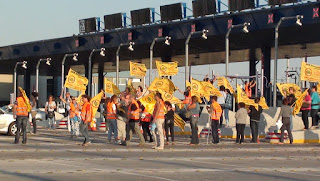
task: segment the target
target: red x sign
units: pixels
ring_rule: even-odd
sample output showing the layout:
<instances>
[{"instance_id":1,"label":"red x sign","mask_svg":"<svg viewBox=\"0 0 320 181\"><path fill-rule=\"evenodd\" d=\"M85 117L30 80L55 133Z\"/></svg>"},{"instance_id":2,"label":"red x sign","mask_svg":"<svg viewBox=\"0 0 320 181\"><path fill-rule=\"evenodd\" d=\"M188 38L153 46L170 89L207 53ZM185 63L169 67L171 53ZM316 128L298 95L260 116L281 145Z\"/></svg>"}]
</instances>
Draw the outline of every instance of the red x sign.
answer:
<instances>
[{"instance_id":1,"label":"red x sign","mask_svg":"<svg viewBox=\"0 0 320 181\"><path fill-rule=\"evenodd\" d=\"M193 24L191 26L191 32L195 32L196 30L196 26L197 25Z\"/></svg>"},{"instance_id":2,"label":"red x sign","mask_svg":"<svg viewBox=\"0 0 320 181\"><path fill-rule=\"evenodd\" d=\"M100 39L100 44L104 44L104 36L101 36Z\"/></svg>"},{"instance_id":3,"label":"red x sign","mask_svg":"<svg viewBox=\"0 0 320 181\"><path fill-rule=\"evenodd\" d=\"M163 35L163 29L159 28L161 29L158 29L158 37L162 37Z\"/></svg>"},{"instance_id":4,"label":"red x sign","mask_svg":"<svg viewBox=\"0 0 320 181\"><path fill-rule=\"evenodd\" d=\"M75 40L75 47L79 47L79 40Z\"/></svg>"},{"instance_id":5,"label":"red x sign","mask_svg":"<svg viewBox=\"0 0 320 181\"><path fill-rule=\"evenodd\" d=\"M313 8L313 18L319 18L319 8Z\"/></svg>"},{"instance_id":6,"label":"red x sign","mask_svg":"<svg viewBox=\"0 0 320 181\"><path fill-rule=\"evenodd\" d=\"M274 23L274 14L268 14L268 24Z\"/></svg>"},{"instance_id":7,"label":"red x sign","mask_svg":"<svg viewBox=\"0 0 320 181\"><path fill-rule=\"evenodd\" d=\"M232 25L233 21L234 20L230 19L228 21L228 28L227 26L228 30Z\"/></svg>"},{"instance_id":8,"label":"red x sign","mask_svg":"<svg viewBox=\"0 0 320 181\"><path fill-rule=\"evenodd\" d=\"M132 41L132 32L129 32L128 35L128 41Z\"/></svg>"}]
</instances>

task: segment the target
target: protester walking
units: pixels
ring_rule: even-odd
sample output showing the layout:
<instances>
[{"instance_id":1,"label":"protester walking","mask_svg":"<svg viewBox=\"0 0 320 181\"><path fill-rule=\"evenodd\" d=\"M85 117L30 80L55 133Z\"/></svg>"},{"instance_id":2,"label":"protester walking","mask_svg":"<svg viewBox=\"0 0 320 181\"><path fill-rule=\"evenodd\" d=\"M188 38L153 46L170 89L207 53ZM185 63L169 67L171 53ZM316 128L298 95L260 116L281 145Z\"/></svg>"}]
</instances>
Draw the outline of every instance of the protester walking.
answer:
<instances>
[{"instance_id":1,"label":"protester walking","mask_svg":"<svg viewBox=\"0 0 320 181\"><path fill-rule=\"evenodd\" d=\"M236 128L237 134L236 143L242 144L244 141L244 131L246 124L248 116L247 110L245 108L245 104L242 102L239 103L239 108L235 115L236 121Z\"/></svg>"},{"instance_id":2,"label":"protester walking","mask_svg":"<svg viewBox=\"0 0 320 181\"><path fill-rule=\"evenodd\" d=\"M150 128L150 123L152 120L152 115L146 110L144 106L141 106L142 113L141 120L141 124L143 132L143 136L146 142L148 140L147 137L148 135L150 139L149 140L150 143L153 142L152 134L151 134L150 130L149 126Z\"/></svg>"},{"instance_id":3,"label":"protester walking","mask_svg":"<svg viewBox=\"0 0 320 181\"><path fill-rule=\"evenodd\" d=\"M46 102L45 109L46 114L47 116L49 127L49 129L55 129L56 127L55 112L56 108L56 104L54 100L54 98L51 94L48 99L48 102Z\"/></svg>"},{"instance_id":4,"label":"protester walking","mask_svg":"<svg viewBox=\"0 0 320 181\"><path fill-rule=\"evenodd\" d=\"M303 129L308 130L309 128L309 120L308 120L310 109L311 111L311 102L312 100L310 95L311 93L310 89L309 89L302 104L301 110L302 114L302 118L305 128Z\"/></svg>"},{"instance_id":5,"label":"protester walking","mask_svg":"<svg viewBox=\"0 0 320 181\"><path fill-rule=\"evenodd\" d=\"M167 113L165 115L165 127L166 141L166 145L169 145L169 131L170 133L170 134L172 145L175 145L174 140L174 111L172 105L169 101L165 101L164 103L165 105L165 109L166 107Z\"/></svg>"},{"instance_id":6,"label":"protester walking","mask_svg":"<svg viewBox=\"0 0 320 181\"><path fill-rule=\"evenodd\" d=\"M84 143L83 142L82 146L88 146L91 142L89 138L88 129L88 125L92 120L92 111L90 103L91 98L87 95L82 95L82 102L84 103L81 110L81 116L80 131L85 138Z\"/></svg>"},{"instance_id":7,"label":"protester walking","mask_svg":"<svg viewBox=\"0 0 320 181\"><path fill-rule=\"evenodd\" d=\"M129 104L129 96L124 97L126 96L124 94L120 94L120 101L117 105L117 126L118 132L119 144L125 144L126 134L126 124L128 120L127 117L128 108Z\"/></svg>"},{"instance_id":8,"label":"protester walking","mask_svg":"<svg viewBox=\"0 0 320 181\"><path fill-rule=\"evenodd\" d=\"M77 102L75 98L76 97L70 96L71 102L68 103L69 107L69 111L68 112L70 120L70 128L71 138L75 138L79 136L79 129L80 119L79 121L80 106ZM60 100L66 104L67 104L66 100L61 96L60 95Z\"/></svg>"},{"instance_id":9,"label":"protester walking","mask_svg":"<svg viewBox=\"0 0 320 181\"><path fill-rule=\"evenodd\" d=\"M153 116L153 123L156 124L157 132L158 130L159 139L160 143L158 143L157 135L156 134L155 130L152 131L152 134L155 140L155 146L152 148L157 149L164 149L164 137L163 128L165 119L164 106L164 102L163 102L161 94L158 91L155 95L156 104L154 109Z\"/></svg>"},{"instance_id":10,"label":"protester walking","mask_svg":"<svg viewBox=\"0 0 320 181\"><path fill-rule=\"evenodd\" d=\"M311 100L312 98L311 107L311 113L312 121L312 125L311 129L313 129L318 126L319 123L319 119L318 112L320 108L319 102L320 103L319 95L317 91L317 86L313 86L312 89Z\"/></svg>"},{"instance_id":11,"label":"protester walking","mask_svg":"<svg viewBox=\"0 0 320 181\"><path fill-rule=\"evenodd\" d=\"M199 117L200 107L198 102L198 98L196 96L192 96L191 100L192 100L191 104L186 108L190 111L191 118L190 122L192 135L191 137L191 141L189 145L197 145L199 144L198 131L198 127Z\"/></svg>"},{"instance_id":12,"label":"protester walking","mask_svg":"<svg viewBox=\"0 0 320 181\"><path fill-rule=\"evenodd\" d=\"M32 92L31 94L32 98L31 96L32 99L31 104L32 109L31 110L32 121L33 127L33 134L36 134L37 130L37 127L36 118L38 107L38 93L36 92Z\"/></svg>"},{"instance_id":13,"label":"protester walking","mask_svg":"<svg viewBox=\"0 0 320 181\"><path fill-rule=\"evenodd\" d=\"M104 106L104 110L105 124L105 132L107 133L109 130L109 120L107 118L107 106L110 101L110 97L106 97L105 100Z\"/></svg>"},{"instance_id":14,"label":"protester walking","mask_svg":"<svg viewBox=\"0 0 320 181\"><path fill-rule=\"evenodd\" d=\"M130 104L128 108L128 117L129 121L127 122L126 129L126 143L122 145L130 146L129 145L132 137L132 133L135 132L138 136L140 141L139 146L143 146L145 143L144 137L140 131L139 125L140 115L139 117L140 111L140 107L136 100L135 101L135 96L136 95L132 94L130 96Z\"/></svg>"},{"instance_id":15,"label":"protester walking","mask_svg":"<svg viewBox=\"0 0 320 181\"><path fill-rule=\"evenodd\" d=\"M289 104L289 100L286 98L285 97L282 101L282 104L279 116L277 120L279 120L280 116L282 118L282 122L283 124L281 128L281 135L279 144L283 144L284 142L284 131L287 130L290 142L291 145L293 142L293 138L292 133L290 127L290 116L291 116L293 111L292 107L287 104Z\"/></svg>"},{"instance_id":16,"label":"protester walking","mask_svg":"<svg viewBox=\"0 0 320 181\"><path fill-rule=\"evenodd\" d=\"M260 119L262 112L262 108L259 104L258 106L258 110L255 106L250 106L249 109L248 113L250 117L250 126L251 130L252 138L251 142L254 143L259 143L258 139L259 135L258 129L259 131L259 125ZM255 102L257 105L260 101L260 98L258 97L256 99L255 97Z\"/></svg>"},{"instance_id":17,"label":"protester walking","mask_svg":"<svg viewBox=\"0 0 320 181\"><path fill-rule=\"evenodd\" d=\"M19 89L19 96L16 100L13 109L13 118L16 119L16 124L17 130L14 143L17 144L19 143L19 139L22 131L23 137L22 144L26 144L27 140L27 135L26 130L28 119L29 114L27 106L27 102L23 96L22 92Z\"/></svg>"},{"instance_id":18,"label":"protester walking","mask_svg":"<svg viewBox=\"0 0 320 181\"><path fill-rule=\"evenodd\" d=\"M211 115L211 127L213 140L212 143L217 144L219 143L219 137L218 133L219 123L220 118L222 115L222 109L220 105L217 101L217 96L212 96L211 98L211 102L212 102L210 107L210 111L209 111Z\"/></svg>"},{"instance_id":19,"label":"protester walking","mask_svg":"<svg viewBox=\"0 0 320 181\"><path fill-rule=\"evenodd\" d=\"M225 91L225 87L224 86L220 86L220 93L223 95L217 98L217 102L220 106L222 110L222 113L220 114L223 114L223 111L225 108L226 99L227 95ZM223 116L220 116L220 121L219 128L221 128L223 123Z\"/></svg>"},{"instance_id":20,"label":"protester walking","mask_svg":"<svg viewBox=\"0 0 320 181\"><path fill-rule=\"evenodd\" d=\"M117 115L116 117L117 110L116 106L118 102L118 97L115 95L113 95L107 104L107 119L109 123L108 140L109 143L111 143L112 132L114 135L115 142L116 144L118 140L118 136L117 119Z\"/></svg>"}]
</instances>

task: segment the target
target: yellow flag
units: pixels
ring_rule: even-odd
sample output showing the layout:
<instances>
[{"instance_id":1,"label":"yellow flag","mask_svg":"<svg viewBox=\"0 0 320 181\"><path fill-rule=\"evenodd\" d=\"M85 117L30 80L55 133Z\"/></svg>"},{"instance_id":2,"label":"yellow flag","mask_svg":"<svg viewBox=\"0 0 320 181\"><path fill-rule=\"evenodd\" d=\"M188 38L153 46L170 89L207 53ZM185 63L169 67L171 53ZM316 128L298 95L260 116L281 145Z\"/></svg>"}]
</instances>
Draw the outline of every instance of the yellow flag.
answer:
<instances>
[{"instance_id":1,"label":"yellow flag","mask_svg":"<svg viewBox=\"0 0 320 181\"><path fill-rule=\"evenodd\" d=\"M132 79L129 79L128 82L127 87L131 88L130 89L130 93L132 94L135 94L136 96L137 92L132 83Z\"/></svg>"},{"instance_id":2,"label":"yellow flag","mask_svg":"<svg viewBox=\"0 0 320 181\"><path fill-rule=\"evenodd\" d=\"M290 94L289 89L289 88L293 88L295 97L299 97L302 93L301 89L297 84L289 83L278 83L276 84L280 92L283 96L288 96Z\"/></svg>"},{"instance_id":3,"label":"yellow flag","mask_svg":"<svg viewBox=\"0 0 320 181\"><path fill-rule=\"evenodd\" d=\"M156 77L148 88L149 91L156 91L161 90L172 94L174 93L176 89L175 86L171 80L166 78L160 78Z\"/></svg>"},{"instance_id":4,"label":"yellow flag","mask_svg":"<svg viewBox=\"0 0 320 181\"><path fill-rule=\"evenodd\" d=\"M92 113L93 119L99 107L101 99L104 97L104 91L102 91L90 100L90 103L92 107Z\"/></svg>"},{"instance_id":5,"label":"yellow flag","mask_svg":"<svg viewBox=\"0 0 320 181\"><path fill-rule=\"evenodd\" d=\"M144 106L148 113L153 114L154 106L155 108L156 101L154 97L155 97L155 93L154 92L149 94L148 95L143 97L140 99L139 100L143 106Z\"/></svg>"},{"instance_id":6,"label":"yellow flag","mask_svg":"<svg viewBox=\"0 0 320 181\"><path fill-rule=\"evenodd\" d=\"M198 98L198 102L202 103L200 102L202 102L201 97L205 96L202 94L204 94L203 87L200 81L196 80L197 79L192 79L191 82L191 96L196 96Z\"/></svg>"},{"instance_id":7,"label":"yellow flag","mask_svg":"<svg viewBox=\"0 0 320 181\"><path fill-rule=\"evenodd\" d=\"M315 65L306 63L307 62L302 61L301 64L301 72L300 79L305 81L314 82L319 82L320 80L320 66Z\"/></svg>"},{"instance_id":8,"label":"yellow flag","mask_svg":"<svg viewBox=\"0 0 320 181\"><path fill-rule=\"evenodd\" d=\"M217 83L219 87L222 86L223 86L227 89L229 89L230 93L233 94L236 92L234 90L230 83L226 77L218 77L217 79Z\"/></svg>"},{"instance_id":9,"label":"yellow flag","mask_svg":"<svg viewBox=\"0 0 320 181\"><path fill-rule=\"evenodd\" d=\"M77 97L76 102L81 106L84 104L82 100L82 95L85 95L85 92L83 92Z\"/></svg>"},{"instance_id":10,"label":"yellow flag","mask_svg":"<svg viewBox=\"0 0 320 181\"><path fill-rule=\"evenodd\" d=\"M114 83L110 81L106 78L104 80L105 88L105 92L110 94L113 95L118 95L120 94L120 90L119 89Z\"/></svg>"},{"instance_id":11,"label":"yellow flag","mask_svg":"<svg viewBox=\"0 0 320 181\"><path fill-rule=\"evenodd\" d=\"M317 91L320 95L320 83L318 83L317 87Z\"/></svg>"},{"instance_id":12,"label":"yellow flag","mask_svg":"<svg viewBox=\"0 0 320 181\"><path fill-rule=\"evenodd\" d=\"M158 90L161 94L164 101L168 101L172 104L178 104L182 103L182 101L171 94L162 90Z\"/></svg>"},{"instance_id":13,"label":"yellow flag","mask_svg":"<svg viewBox=\"0 0 320 181\"><path fill-rule=\"evenodd\" d=\"M174 113L174 124L177 126L184 132L185 124L185 122L178 114Z\"/></svg>"},{"instance_id":14,"label":"yellow flag","mask_svg":"<svg viewBox=\"0 0 320 181\"><path fill-rule=\"evenodd\" d=\"M64 86L67 88L73 89L76 90L83 92L86 90L86 86L88 85L88 79L86 77L82 76L76 72L74 70L70 69L67 76L66 81Z\"/></svg>"},{"instance_id":15,"label":"yellow flag","mask_svg":"<svg viewBox=\"0 0 320 181\"><path fill-rule=\"evenodd\" d=\"M177 75L178 73L178 62L174 61L176 62L166 62L156 61L156 64L159 76L161 77L162 76L170 76Z\"/></svg>"},{"instance_id":16,"label":"yellow flag","mask_svg":"<svg viewBox=\"0 0 320 181\"><path fill-rule=\"evenodd\" d=\"M186 87L190 87L189 86L191 87L191 84L187 79L186 82Z\"/></svg>"},{"instance_id":17,"label":"yellow flag","mask_svg":"<svg viewBox=\"0 0 320 181\"><path fill-rule=\"evenodd\" d=\"M301 108L306 95L307 95L307 93L308 89L306 89L301 95L298 99L297 97L297 99L294 104L295 104L293 111L293 116L294 116L299 113Z\"/></svg>"},{"instance_id":18,"label":"yellow flag","mask_svg":"<svg viewBox=\"0 0 320 181\"><path fill-rule=\"evenodd\" d=\"M255 103L253 99L248 98L248 97L243 91L240 87L241 86L237 85L237 103L243 102L244 103L247 105L254 106L258 111L258 104Z\"/></svg>"},{"instance_id":19,"label":"yellow flag","mask_svg":"<svg viewBox=\"0 0 320 181\"><path fill-rule=\"evenodd\" d=\"M209 97L207 96L214 96L221 97L222 95L218 89L214 87L211 83L205 81L201 81L202 86L203 90L203 96Z\"/></svg>"},{"instance_id":20,"label":"yellow flag","mask_svg":"<svg viewBox=\"0 0 320 181\"><path fill-rule=\"evenodd\" d=\"M147 69L145 64L138 63L132 62L130 60L130 76L143 76L143 78L146 74Z\"/></svg>"},{"instance_id":21,"label":"yellow flag","mask_svg":"<svg viewBox=\"0 0 320 181\"><path fill-rule=\"evenodd\" d=\"M266 101L264 97L260 97L260 100L258 104L261 106L263 110L268 110L269 108L267 105Z\"/></svg>"},{"instance_id":22,"label":"yellow flag","mask_svg":"<svg viewBox=\"0 0 320 181\"><path fill-rule=\"evenodd\" d=\"M27 107L27 112L30 112L31 110L31 106L30 101L25 92L24 89L23 89L20 87L18 87L19 90L22 94L22 96L24 100Z\"/></svg>"}]
</instances>

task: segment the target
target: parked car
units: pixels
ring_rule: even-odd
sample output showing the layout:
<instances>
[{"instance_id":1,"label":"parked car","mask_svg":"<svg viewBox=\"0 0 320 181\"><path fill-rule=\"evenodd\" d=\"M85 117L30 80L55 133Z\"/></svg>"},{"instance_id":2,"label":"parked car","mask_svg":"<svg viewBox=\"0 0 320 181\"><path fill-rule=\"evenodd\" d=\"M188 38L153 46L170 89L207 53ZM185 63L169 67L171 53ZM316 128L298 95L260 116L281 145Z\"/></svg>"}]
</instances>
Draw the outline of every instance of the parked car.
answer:
<instances>
[{"instance_id":1,"label":"parked car","mask_svg":"<svg viewBox=\"0 0 320 181\"><path fill-rule=\"evenodd\" d=\"M0 108L0 133L3 134L7 134L12 136L16 134L17 128L15 123L15 119L13 117L12 108L9 104L9 106L4 106ZM44 111L39 110L36 116L36 120L39 121L45 121L45 115L46 115ZM32 122L31 113L29 116L29 122ZM29 132L29 130L26 131Z\"/></svg>"}]
</instances>

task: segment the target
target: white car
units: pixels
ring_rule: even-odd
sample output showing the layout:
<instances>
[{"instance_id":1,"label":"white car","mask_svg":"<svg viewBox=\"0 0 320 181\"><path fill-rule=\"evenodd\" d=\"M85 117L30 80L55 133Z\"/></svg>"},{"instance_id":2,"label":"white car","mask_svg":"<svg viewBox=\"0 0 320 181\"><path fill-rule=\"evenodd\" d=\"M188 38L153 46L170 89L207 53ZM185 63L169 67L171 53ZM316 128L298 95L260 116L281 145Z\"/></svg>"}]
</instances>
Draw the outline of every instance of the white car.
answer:
<instances>
[{"instance_id":1,"label":"white car","mask_svg":"<svg viewBox=\"0 0 320 181\"><path fill-rule=\"evenodd\" d=\"M4 106L0 108L0 133L3 134L7 134L12 136L16 134L17 128L15 123L15 119L13 118L12 107L8 106ZM43 111L38 111L36 118L37 121L42 121L46 120L45 117L45 112ZM32 121L31 114L29 116L29 122L31 122ZM29 130L26 131L29 132Z\"/></svg>"}]
</instances>

